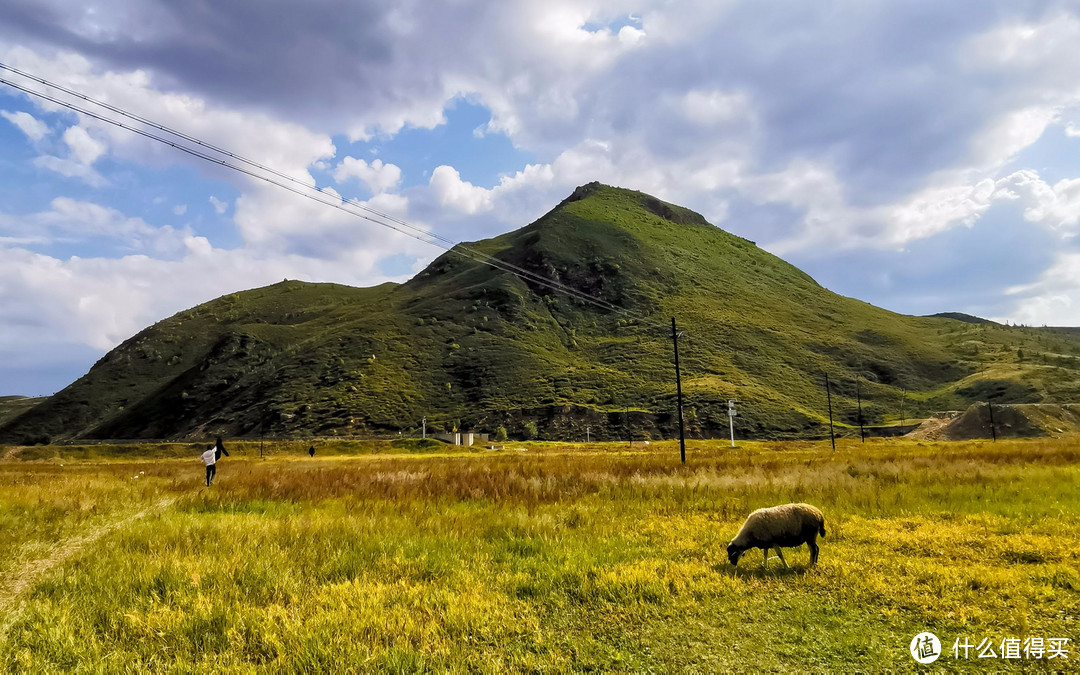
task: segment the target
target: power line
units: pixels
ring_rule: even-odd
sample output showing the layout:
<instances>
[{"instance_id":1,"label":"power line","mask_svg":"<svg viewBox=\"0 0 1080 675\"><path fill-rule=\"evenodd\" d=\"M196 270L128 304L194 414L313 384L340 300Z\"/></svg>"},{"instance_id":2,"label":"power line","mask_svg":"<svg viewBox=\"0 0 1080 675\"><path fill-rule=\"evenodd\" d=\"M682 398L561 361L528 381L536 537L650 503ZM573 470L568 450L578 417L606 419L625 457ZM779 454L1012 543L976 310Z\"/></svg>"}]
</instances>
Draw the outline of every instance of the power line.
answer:
<instances>
[{"instance_id":1,"label":"power line","mask_svg":"<svg viewBox=\"0 0 1080 675\"><path fill-rule=\"evenodd\" d=\"M512 274L524 280L540 284L609 310L623 313L632 316L636 313L525 269L486 254L378 211L357 200L340 198L335 192L336 199L415 231L421 236L412 235L388 224L361 214L342 209L339 204L318 199L314 200L384 226L425 242ZM196 138L46 80L0 63L0 68L6 69L115 112L129 118L278 176L288 181L325 194L325 189L311 184ZM309 198L312 196L193 149L181 145L42 93L0 78L0 82L78 112L155 140L197 157L246 174ZM450 246L440 244L429 239L438 239Z\"/></svg>"},{"instance_id":2,"label":"power line","mask_svg":"<svg viewBox=\"0 0 1080 675\"><path fill-rule=\"evenodd\" d=\"M303 187L323 191L323 189L261 163L167 126L76 91L9 65L0 62L0 69L4 69L133 120L231 158ZM478 258L497 261L503 267L539 281L548 281L566 292L588 295L510 263L500 260L423 228L414 225L373 208L359 200L342 198L344 202L419 233L424 236L439 240L452 247L456 246ZM620 309L608 302L606 308L617 311ZM593 296L594 301L605 302L600 299ZM37 93L30 90L21 89L29 93Z\"/></svg>"},{"instance_id":3,"label":"power line","mask_svg":"<svg viewBox=\"0 0 1080 675\"><path fill-rule=\"evenodd\" d=\"M609 311L627 316L640 325L661 329L666 327L661 323L651 320L645 314L618 306L608 301L442 236L375 209L358 200L343 198L334 191L330 200L326 199L327 189L289 175L271 167L162 124L0 62L0 68L93 105L139 124L169 135L182 143L83 107L2 77L0 83L81 114L158 142L195 157L235 171L344 212L506 273ZM677 379L680 437L683 438L681 387L678 375L679 361L674 317L672 324ZM685 463L685 446L682 440L682 459ZM629 430L628 412L626 422Z\"/></svg>"},{"instance_id":4,"label":"power line","mask_svg":"<svg viewBox=\"0 0 1080 675\"><path fill-rule=\"evenodd\" d=\"M320 203L393 230L417 240L513 275L610 311L624 314L643 324L664 327L640 314L503 260L494 257L376 210L354 199L343 199L335 191L333 201L329 201L200 150L186 146L148 131L78 106L70 102L0 77L0 83L98 120L132 132L198 158L244 174ZM311 184L237 154L93 98L4 64L0 63L0 69L4 69L116 113L194 144L318 193L326 196L326 188ZM373 215L368 215L348 209L344 205L354 206Z\"/></svg>"}]
</instances>

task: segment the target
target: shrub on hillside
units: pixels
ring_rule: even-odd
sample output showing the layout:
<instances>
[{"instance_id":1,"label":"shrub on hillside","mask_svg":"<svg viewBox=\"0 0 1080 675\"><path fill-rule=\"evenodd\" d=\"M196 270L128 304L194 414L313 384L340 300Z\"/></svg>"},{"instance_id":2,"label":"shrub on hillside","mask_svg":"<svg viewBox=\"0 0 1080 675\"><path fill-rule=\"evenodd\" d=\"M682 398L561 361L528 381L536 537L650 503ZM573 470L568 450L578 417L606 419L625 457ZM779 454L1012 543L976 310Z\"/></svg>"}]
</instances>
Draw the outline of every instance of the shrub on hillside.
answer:
<instances>
[{"instance_id":1,"label":"shrub on hillside","mask_svg":"<svg viewBox=\"0 0 1080 675\"><path fill-rule=\"evenodd\" d=\"M535 440L538 436L538 430L536 422L532 421L524 423L523 432L524 436L526 440Z\"/></svg>"}]
</instances>

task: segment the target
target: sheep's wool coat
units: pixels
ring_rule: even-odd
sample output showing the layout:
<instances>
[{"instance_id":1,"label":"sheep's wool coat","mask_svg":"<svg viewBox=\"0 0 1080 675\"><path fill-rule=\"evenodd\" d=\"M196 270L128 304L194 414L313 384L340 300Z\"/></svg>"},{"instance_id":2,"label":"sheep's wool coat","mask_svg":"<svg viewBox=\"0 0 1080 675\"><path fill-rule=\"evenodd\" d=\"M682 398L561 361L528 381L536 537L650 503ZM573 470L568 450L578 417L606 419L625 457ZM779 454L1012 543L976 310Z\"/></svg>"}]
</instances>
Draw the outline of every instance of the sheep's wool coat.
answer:
<instances>
[{"instance_id":1,"label":"sheep's wool coat","mask_svg":"<svg viewBox=\"0 0 1080 675\"><path fill-rule=\"evenodd\" d=\"M823 526L824 518L820 510L812 505L804 504L787 504L773 507L760 509L750 514L732 543L744 549L772 545L791 547L800 545L817 532Z\"/></svg>"}]
</instances>

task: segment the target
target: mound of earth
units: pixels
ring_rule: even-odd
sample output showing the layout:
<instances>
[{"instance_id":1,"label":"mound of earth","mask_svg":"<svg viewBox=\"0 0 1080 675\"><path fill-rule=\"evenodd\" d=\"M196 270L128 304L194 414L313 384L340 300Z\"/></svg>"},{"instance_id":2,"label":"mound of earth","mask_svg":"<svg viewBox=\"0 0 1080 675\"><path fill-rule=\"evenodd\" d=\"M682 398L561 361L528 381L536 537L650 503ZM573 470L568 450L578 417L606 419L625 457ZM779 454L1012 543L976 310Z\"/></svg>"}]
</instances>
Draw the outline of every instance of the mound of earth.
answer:
<instances>
[{"instance_id":1,"label":"mound of earth","mask_svg":"<svg viewBox=\"0 0 1080 675\"><path fill-rule=\"evenodd\" d=\"M907 437L926 440L968 440L992 437L991 413L993 417L993 429L998 437L1040 437L1080 431L1080 404L1019 404L993 405L992 413L989 405L985 403L976 403L963 412L952 411L938 414L929 418Z\"/></svg>"},{"instance_id":2,"label":"mound of earth","mask_svg":"<svg viewBox=\"0 0 1080 675\"><path fill-rule=\"evenodd\" d=\"M946 440L946 430L951 423L963 414L963 411L946 411L937 413L923 421L915 430L907 434L906 437L922 440Z\"/></svg>"}]
</instances>

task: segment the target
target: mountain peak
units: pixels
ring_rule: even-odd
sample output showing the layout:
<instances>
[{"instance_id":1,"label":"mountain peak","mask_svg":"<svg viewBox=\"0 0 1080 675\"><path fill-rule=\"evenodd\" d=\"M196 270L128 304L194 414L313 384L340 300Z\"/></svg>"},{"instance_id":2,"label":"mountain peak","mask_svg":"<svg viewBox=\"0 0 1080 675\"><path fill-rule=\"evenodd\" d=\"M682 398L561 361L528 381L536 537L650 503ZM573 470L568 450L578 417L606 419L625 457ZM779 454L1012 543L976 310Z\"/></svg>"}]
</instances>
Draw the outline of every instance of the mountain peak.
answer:
<instances>
[{"instance_id":1,"label":"mountain peak","mask_svg":"<svg viewBox=\"0 0 1080 675\"><path fill-rule=\"evenodd\" d=\"M582 201L594 196L607 195L613 201L624 201L626 207L638 207L665 220L679 224L709 225L708 221L700 214L684 207L666 202L646 193L630 189L607 185L596 180L579 186L553 209L553 212L562 210L571 204Z\"/></svg>"},{"instance_id":2,"label":"mountain peak","mask_svg":"<svg viewBox=\"0 0 1080 675\"><path fill-rule=\"evenodd\" d=\"M641 192L592 182L581 186L540 219L519 229L445 253L408 283L363 289L292 281L228 295L157 323L109 352L88 374L51 398L0 424L0 443L40 438L192 438L262 434L325 436L409 432L426 416L429 426L494 431L502 425L513 435L538 426L545 438L579 438L587 424L598 438L615 438L631 427L637 439L672 435L674 399L670 336L652 325L675 317L687 337L682 358L688 434L704 436L727 432L727 399L744 400L737 425L742 435L815 435L825 429L821 374L830 373L839 421L852 424L858 390L865 420L873 424L889 418L908 389L908 415L965 407L987 387L997 391L1010 379L1029 378L1028 353L1072 367L1071 353L1080 353L1080 335L1041 333L899 315L827 291L800 270L739 237L707 223L700 214ZM1014 400L1068 399L1080 394L1075 383L1034 379L1030 387L1004 386ZM1039 377L1059 377L1054 368Z\"/></svg>"},{"instance_id":3,"label":"mountain peak","mask_svg":"<svg viewBox=\"0 0 1080 675\"><path fill-rule=\"evenodd\" d=\"M570 203L584 199L598 190L602 188L609 187L597 181L594 181L578 186L572 193L556 206L557 210Z\"/></svg>"}]
</instances>

